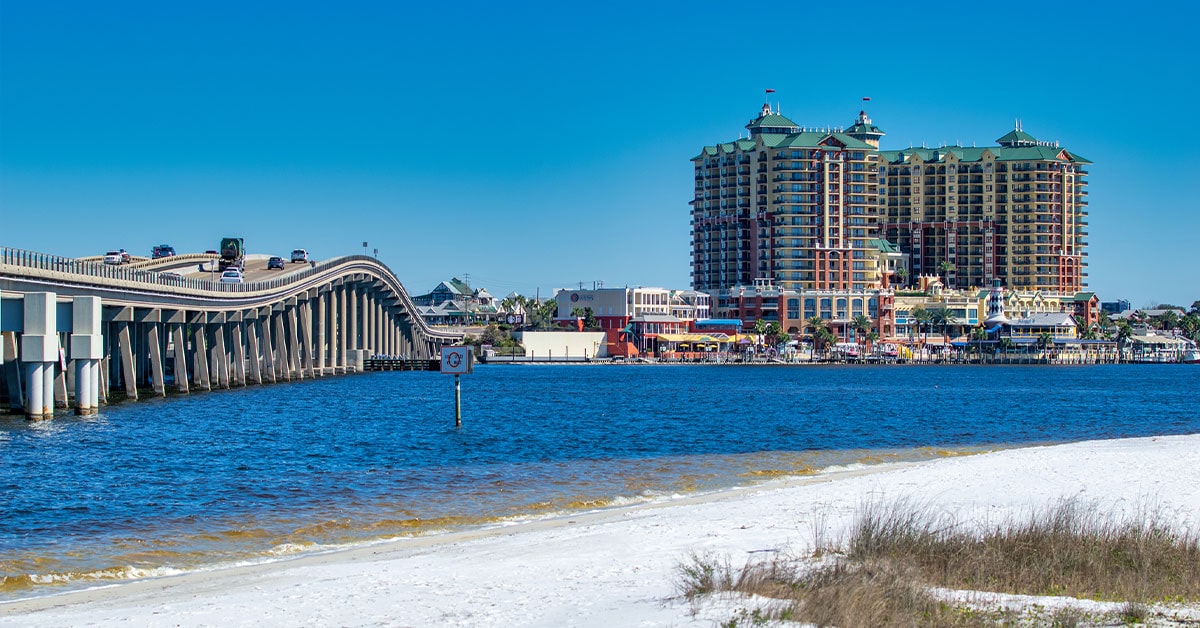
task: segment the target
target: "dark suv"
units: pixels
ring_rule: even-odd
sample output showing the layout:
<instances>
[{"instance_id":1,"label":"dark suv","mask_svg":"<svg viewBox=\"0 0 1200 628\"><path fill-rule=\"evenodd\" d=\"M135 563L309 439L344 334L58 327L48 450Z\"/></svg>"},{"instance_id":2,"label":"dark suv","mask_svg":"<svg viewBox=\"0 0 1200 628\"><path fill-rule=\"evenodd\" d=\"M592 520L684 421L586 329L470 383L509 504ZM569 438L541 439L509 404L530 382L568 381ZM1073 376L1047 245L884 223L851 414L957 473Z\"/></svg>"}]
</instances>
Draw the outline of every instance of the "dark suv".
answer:
<instances>
[{"instance_id":1,"label":"dark suv","mask_svg":"<svg viewBox=\"0 0 1200 628\"><path fill-rule=\"evenodd\" d=\"M268 259L267 268L268 270L275 269L281 270L285 269L285 262L281 257L273 256Z\"/></svg>"}]
</instances>

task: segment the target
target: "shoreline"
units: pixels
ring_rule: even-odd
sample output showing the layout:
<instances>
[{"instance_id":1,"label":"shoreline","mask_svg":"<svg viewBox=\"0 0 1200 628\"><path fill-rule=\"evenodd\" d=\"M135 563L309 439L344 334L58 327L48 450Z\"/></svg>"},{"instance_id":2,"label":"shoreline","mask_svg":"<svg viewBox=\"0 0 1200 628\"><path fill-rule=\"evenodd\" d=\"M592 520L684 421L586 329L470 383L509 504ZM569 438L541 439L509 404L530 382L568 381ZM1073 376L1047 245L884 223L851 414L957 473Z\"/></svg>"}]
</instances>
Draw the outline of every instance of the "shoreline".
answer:
<instances>
[{"instance_id":1,"label":"shoreline","mask_svg":"<svg viewBox=\"0 0 1200 628\"><path fill-rule=\"evenodd\" d=\"M0 603L0 625L56 625L127 620L149 625L252 624L269 621L293 624L309 621L355 625L380 622L420 625L458 622L483 625L626 625L659 622L676 625L711 625L714 618L692 613L681 600L672 601L672 568L690 552L725 552L736 564L757 552L800 552L811 546L818 521L833 533L843 530L858 507L870 500L915 497L967 521L997 521L1063 498L1078 497L1129 511L1147 503L1165 508L1183 526L1200 526L1200 434L1043 445L917 462L893 462L811 476L792 476L727 490L473 530L393 540L262 563L180 574Z\"/></svg>"}]
</instances>

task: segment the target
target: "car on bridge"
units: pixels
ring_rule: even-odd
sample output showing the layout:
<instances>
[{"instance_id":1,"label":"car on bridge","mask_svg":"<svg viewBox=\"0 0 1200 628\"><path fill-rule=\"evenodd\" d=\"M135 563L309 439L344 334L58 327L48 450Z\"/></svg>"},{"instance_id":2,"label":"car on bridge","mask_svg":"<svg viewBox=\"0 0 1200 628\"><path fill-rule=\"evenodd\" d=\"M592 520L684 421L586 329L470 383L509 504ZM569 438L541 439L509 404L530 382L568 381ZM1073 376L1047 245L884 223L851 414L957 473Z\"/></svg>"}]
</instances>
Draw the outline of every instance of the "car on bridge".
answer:
<instances>
[{"instance_id":1,"label":"car on bridge","mask_svg":"<svg viewBox=\"0 0 1200 628\"><path fill-rule=\"evenodd\" d=\"M222 272L219 281L221 283L243 283L244 280L242 272L236 268L229 268Z\"/></svg>"},{"instance_id":2,"label":"car on bridge","mask_svg":"<svg viewBox=\"0 0 1200 628\"><path fill-rule=\"evenodd\" d=\"M300 262L308 262L308 252L303 249L296 249L291 252L291 262L295 263Z\"/></svg>"},{"instance_id":3,"label":"car on bridge","mask_svg":"<svg viewBox=\"0 0 1200 628\"><path fill-rule=\"evenodd\" d=\"M273 256L269 258L267 265L267 269L270 270L274 269L283 270L285 269L285 262L281 257Z\"/></svg>"},{"instance_id":4,"label":"car on bridge","mask_svg":"<svg viewBox=\"0 0 1200 628\"><path fill-rule=\"evenodd\" d=\"M104 264L119 265L123 263L123 260L121 251L109 251L105 253L103 260Z\"/></svg>"},{"instance_id":5,"label":"car on bridge","mask_svg":"<svg viewBox=\"0 0 1200 628\"><path fill-rule=\"evenodd\" d=\"M162 244L152 248L152 259L157 259L174 256L176 255L175 249L171 246L166 244Z\"/></svg>"}]
</instances>

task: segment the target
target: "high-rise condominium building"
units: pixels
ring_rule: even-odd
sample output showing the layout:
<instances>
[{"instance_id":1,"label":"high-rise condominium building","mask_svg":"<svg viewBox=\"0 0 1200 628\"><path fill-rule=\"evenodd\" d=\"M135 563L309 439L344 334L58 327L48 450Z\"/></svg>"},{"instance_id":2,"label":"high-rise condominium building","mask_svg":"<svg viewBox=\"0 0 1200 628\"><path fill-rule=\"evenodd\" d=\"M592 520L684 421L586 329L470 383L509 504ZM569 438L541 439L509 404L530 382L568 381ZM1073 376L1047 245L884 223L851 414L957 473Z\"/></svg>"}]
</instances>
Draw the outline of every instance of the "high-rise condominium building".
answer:
<instances>
[{"instance_id":1,"label":"high-rise condominium building","mask_svg":"<svg viewBox=\"0 0 1200 628\"><path fill-rule=\"evenodd\" d=\"M879 151L882 132L863 111L850 129L803 128L764 104L759 116L747 124L748 137L704 148L695 158L695 195L692 204L692 281L694 289L713 292L769 278L784 289L855 291L879 287L884 283L880 237L896 244L912 260L909 275L937 274L954 287L986 286L995 278L1010 286L1061 292L1079 291L1086 283L1086 160L1051 143L1040 142L1019 128L997 140L998 146L982 148L949 147Z\"/></svg>"},{"instance_id":2,"label":"high-rise condominium building","mask_svg":"<svg viewBox=\"0 0 1200 628\"><path fill-rule=\"evenodd\" d=\"M951 146L880 152L881 205L886 209L883 235L909 254L914 274L938 274L957 288L988 286L997 278L1006 286L1066 293L1079 292L1086 283L1087 160L1053 143L1041 142L1021 130L1020 126L997 140L997 146L979 148Z\"/></svg>"}]
</instances>

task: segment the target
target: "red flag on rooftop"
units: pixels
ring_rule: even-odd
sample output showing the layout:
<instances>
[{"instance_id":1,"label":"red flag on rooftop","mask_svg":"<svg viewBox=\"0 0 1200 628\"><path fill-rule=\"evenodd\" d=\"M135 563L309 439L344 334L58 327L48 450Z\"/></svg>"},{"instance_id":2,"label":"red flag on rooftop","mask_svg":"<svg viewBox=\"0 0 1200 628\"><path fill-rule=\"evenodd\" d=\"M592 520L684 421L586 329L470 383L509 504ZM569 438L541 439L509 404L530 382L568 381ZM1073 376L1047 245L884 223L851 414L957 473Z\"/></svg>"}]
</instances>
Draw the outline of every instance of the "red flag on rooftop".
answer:
<instances>
[{"instance_id":1,"label":"red flag on rooftop","mask_svg":"<svg viewBox=\"0 0 1200 628\"><path fill-rule=\"evenodd\" d=\"M865 103L865 101L869 101L872 99L869 97L863 97L862 99Z\"/></svg>"},{"instance_id":2,"label":"red flag on rooftop","mask_svg":"<svg viewBox=\"0 0 1200 628\"><path fill-rule=\"evenodd\" d=\"M766 89L765 92L768 93L773 93L777 90L771 89Z\"/></svg>"}]
</instances>

